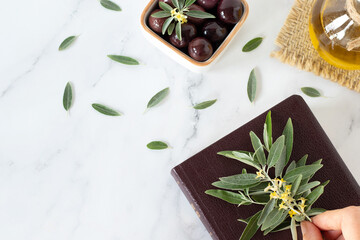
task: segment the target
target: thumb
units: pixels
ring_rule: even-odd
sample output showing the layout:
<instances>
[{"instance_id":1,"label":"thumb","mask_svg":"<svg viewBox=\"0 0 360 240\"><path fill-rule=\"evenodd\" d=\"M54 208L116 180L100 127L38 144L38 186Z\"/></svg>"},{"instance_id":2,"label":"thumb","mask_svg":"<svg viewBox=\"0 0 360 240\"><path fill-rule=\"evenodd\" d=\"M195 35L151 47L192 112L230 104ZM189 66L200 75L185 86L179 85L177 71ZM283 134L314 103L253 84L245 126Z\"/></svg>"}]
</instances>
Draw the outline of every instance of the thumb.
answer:
<instances>
[{"instance_id":1,"label":"thumb","mask_svg":"<svg viewBox=\"0 0 360 240\"><path fill-rule=\"evenodd\" d=\"M303 240L323 240L322 234L321 233L319 229L312 223L307 221L303 221L302 223L301 221L301 229L303 236Z\"/></svg>"}]
</instances>

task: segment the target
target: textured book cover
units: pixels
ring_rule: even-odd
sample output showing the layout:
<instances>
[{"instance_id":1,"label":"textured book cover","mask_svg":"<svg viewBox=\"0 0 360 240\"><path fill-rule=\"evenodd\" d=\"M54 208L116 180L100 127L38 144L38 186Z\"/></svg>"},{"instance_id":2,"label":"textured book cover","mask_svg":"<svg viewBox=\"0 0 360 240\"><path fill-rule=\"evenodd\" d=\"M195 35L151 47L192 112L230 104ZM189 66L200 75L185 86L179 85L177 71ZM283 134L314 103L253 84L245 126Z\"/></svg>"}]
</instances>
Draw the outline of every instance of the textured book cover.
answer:
<instances>
[{"instance_id":1,"label":"textured book cover","mask_svg":"<svg viewBox=\"0 0 360 240\"><path fill-rule=\"evenodd\" d=\"M174 178L214 240L238 240L246 225L236 220L240 218L245 219L262 209L258 205L242 206L238 207L205 194L206 190L216 188L210 185L221 177L239 174L244 167L250 170L248 166L236 160L217 155L217 152L228 150L252 150L249 132L254 131L258 136L262 136L263 126L266 117L267 111L182 163L171 170ZM331 181L326 187L324 193L315 204L314 207L321 207L329 210L345 207L351 205L360 205L360 187L348 169L304 100L299 96L294 95L272 108L273 130L274 139L280 136L288 118L292 118L294 129L294 146L290 161L294 160L298 161L304 154L309 154L308 164L323 158L323 167L312 179L323 182L327 180ZM270 234L265 237L259 229L253 239L291 239L290 230ZM301 240L301 231L297 231Z\"/></svg>"}]
</instances>

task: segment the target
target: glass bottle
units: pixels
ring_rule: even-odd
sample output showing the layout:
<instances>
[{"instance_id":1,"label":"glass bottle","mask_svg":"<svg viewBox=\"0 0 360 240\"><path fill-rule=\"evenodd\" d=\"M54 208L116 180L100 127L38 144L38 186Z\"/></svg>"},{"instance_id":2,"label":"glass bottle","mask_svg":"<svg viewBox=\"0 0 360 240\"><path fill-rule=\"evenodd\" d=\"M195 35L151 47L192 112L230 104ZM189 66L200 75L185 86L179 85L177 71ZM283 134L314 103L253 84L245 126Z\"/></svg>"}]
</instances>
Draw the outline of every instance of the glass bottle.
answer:
<instances>
[{"instance_id":1,"label":"glass bottle","mask_svg":"<svg viewBox=\"0 0 360 240\"><path fill-rule=\"evenodd\" d=\"M315 48L323 59L329 63L339 68L350 70L360 70L360 0L317 0L314 4L312 11L310 15L309 30L311 40Z\"/></svg>"}]
</instances>

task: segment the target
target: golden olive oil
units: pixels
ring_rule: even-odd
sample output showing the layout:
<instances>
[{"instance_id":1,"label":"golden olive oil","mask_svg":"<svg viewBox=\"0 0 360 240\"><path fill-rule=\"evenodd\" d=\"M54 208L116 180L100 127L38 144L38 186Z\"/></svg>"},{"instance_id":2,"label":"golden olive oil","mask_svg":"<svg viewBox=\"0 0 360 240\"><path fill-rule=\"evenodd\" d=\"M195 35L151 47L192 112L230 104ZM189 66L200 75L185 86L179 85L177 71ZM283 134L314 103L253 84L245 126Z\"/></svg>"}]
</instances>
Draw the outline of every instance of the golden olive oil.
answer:
<instances>
[{"instance_id":1,"label":"golden olive oil","mask_svg":"<svg viewBox=\"0 0 360 240\"><path fill-rule=\"evenodd\" d=\"M339 68L350 70L355 70L360 69L360 48L356 48L350 51L348 51L346 47L349 41L360 37L360 26L354 22L348 14L346 7L345 0L317 0L313 7L312 14L310 15L309 30L311 40L315 48L323 59L329 63ZM359 10L359 4L356 3L357 10Z\"/></svg>"}]
</instances>

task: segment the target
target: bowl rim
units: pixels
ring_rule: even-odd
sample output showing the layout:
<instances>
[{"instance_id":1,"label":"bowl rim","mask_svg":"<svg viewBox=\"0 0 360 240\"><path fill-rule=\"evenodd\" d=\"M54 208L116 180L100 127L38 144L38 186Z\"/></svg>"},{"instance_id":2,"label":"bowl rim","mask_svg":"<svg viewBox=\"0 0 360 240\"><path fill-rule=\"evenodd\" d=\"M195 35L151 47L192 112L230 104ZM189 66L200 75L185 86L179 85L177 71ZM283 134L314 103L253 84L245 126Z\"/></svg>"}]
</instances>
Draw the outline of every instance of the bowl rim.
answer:
<instances>
[{"instance_id":1,"label":"bowl rim","mask_svg":"<svg viewBox=\"0 0 360 240\"><path fill-rule=\"evenodd\" d=\"M180 50L164 39L162 38L151 29L150 28L147 23L147 16L148 12L152 10L153 4L159 0L150 0L143 11L141 15L141 25L143 29L153 37L164 44L167 48L172 50L178 55L186 60L192 64L196 66L203 67L210 65L213 61L219 57L219 56L225 49L238 32L246 20L249 14L249 6L246 0L240 0L243 4L244 7L243 14L240 20L234 27L229 34L218 48L209 59L203 62L197 61L192 58Z\"/></svg>"}]
</instances>

